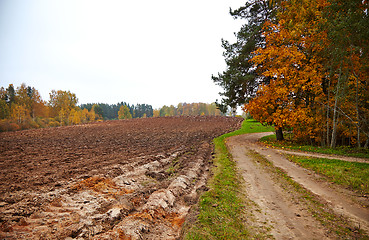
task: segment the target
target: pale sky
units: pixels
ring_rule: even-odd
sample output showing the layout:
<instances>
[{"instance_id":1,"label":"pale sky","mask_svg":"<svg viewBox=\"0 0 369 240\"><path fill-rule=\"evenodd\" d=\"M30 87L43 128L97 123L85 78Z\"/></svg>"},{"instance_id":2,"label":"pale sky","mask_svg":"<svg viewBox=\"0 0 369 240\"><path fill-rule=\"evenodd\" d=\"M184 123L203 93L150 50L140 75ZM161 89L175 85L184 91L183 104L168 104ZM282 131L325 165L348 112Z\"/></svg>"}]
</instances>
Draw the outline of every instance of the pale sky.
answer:
<instances>
[{"instance_id":1,"label":"pale sky","mask_svg":"<svg viewBox=\"0 0 369 240\"><path fill-rule=\"evenodd\" d=\"M165 105L175 105L181 102L203 102L210 103L221 97L217 93L222 90L212 82L211 75L225 70L221 38L234 41L234 33L240 29L243 20L234 20L229 14L229 7L235 9L243 5L246 0L190 0L184 1L168 0L0 0L0 86L6 87L11 83L18 87L22 82L40 91L43 100L49 100L48 93L52 90L68 90L76 94L79 100L79 104L96 102L113 104L123 101L133 104L140 103L151 104L155 109Z\"/></svg>"}]
</instances>

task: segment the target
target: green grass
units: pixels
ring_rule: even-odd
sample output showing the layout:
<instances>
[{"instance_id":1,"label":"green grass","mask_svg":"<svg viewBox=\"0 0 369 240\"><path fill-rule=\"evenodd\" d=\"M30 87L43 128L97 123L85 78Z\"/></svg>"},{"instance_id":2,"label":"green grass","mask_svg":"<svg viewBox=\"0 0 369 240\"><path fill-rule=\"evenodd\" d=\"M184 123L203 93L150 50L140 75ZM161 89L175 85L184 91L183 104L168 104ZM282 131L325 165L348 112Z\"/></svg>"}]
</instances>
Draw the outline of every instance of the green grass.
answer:
<instances>
[{"instance_id":1,"label":"green grass","mask_svg":"<svg viewBox=\"0 0 369 240\"><path fill-rule=\"evenodd\" d=\"M288 158L292 161L302 166L302 167L310 169L326 177L330 181L342 185L346 187L357 191L363 194L369 194L369 163L348 162L339 160L319 158L308 157L300 156L288 155Z\"/></svg>"},{"instance_id":2,"label":"green grass","mask_svg":"<svg viewBox=\"0 0 369 240\"><path fill-rule=\"evenodd\" d=\"M247 228L245 221L245 205L244 196L242 192L242 185L241 178L238 173L236 167L236 163L232 160L225 143L226 138L247 133L273 131L274 128L263 126L254 120L245 120L239 130L226 134L214 139L214 143L215 153L213 175L209 182L209 191L205 192L200 198L199 203L199 214L197 220L185 234L183 239L248 239L253 237L251 232Z\"/></svg>"},{"instance_id":3,"label":"green grass","mask_svg":"<svg viewBox=\"0 0 369 240\"><path fill-rule=\"evenodd\" d=\"M363 158L369 158L369 149L359 148L361 149L355 148L353 148L345 146L339 147L332 149L332 148L316 146L308 145L302 145L289 140L280 141L276 141L276 139L275 135L272 135L268 136L262 137L260 141L272 146L280 148L284 148L288 149L304 151L309 152L313 152L327 154L331 154Z\"/></svg>"},{"instance_id":4,"label":"green grass","mask_svg":"<svg viewBox=\"0 0 369 240\"><path fill-rule=\"evenodd\" d=\"M264 126L257 121L253 119L248 119L243 121L241 129L237 130L234 132L226 134L220 137L226 136L225 137L225 138L229 137L228 135L232 136L244 134L248 133L267 132L273 132L275 131L274 127L270 126Z\"/></svg>"}]
</instances>

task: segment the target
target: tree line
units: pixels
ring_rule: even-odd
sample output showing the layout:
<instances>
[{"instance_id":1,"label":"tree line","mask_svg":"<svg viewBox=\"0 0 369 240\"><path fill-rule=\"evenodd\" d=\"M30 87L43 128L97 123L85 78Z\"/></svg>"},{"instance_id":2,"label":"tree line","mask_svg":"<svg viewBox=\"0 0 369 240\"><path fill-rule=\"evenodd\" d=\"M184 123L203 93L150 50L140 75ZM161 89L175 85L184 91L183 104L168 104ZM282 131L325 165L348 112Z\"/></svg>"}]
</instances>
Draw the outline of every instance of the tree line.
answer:
<instances>
[{"instance_id":1,"label":"tree line","mask_svg":"<svg viewBox=\"0 0 369 240\"><path fill-rule=\"evenodd\" d=\"M125 102L121 102L117 104L93 103L83 104L82 105L81 103L80 108L84 109L85 108L89 110L91 110L95 105L95 111L97 110L103 118L103 119L107 120L120 119L127 118L134 118L153 117L153 108L151 105L145 104L140 104L132 105ZM122 109L123 109L125 105L128 109L131 116L131 117L127 114L126 113L125 117L121 116L120 118L118 113L122 107Z\"/></svg>"},{"instance_id":2,"label":"tree line","mask_svg":"<svg viewBox=\"0 0 369 240\"><path fill-rule=\"evenodd\" d=\"M254 0L235 10L231 10L231 15L237 18L242 18L246 22L237 34L237 41L233 43L223 40L224 53L227 69L212 78L215 83L223 87L223 99L217 103L221 109L226 106L234 107L240 105L256 119L263 123L275 126L278 139L283 139L283 130L292 131L295 140L324 146L351 145L369 148L369 2L360 0L311 0L307 1L281 0L276 1Z\"/></svg>"},{"instance_id":3,"label":"tree line","mask_svg":"<svg viewBox=\"0 0 369 240\"><path fill-rule=\"evenodd\" d=\"M77 96L69 91L53 90L49 93L49 101L42 100L38 90L25 84L15 88L12 83L5 90L4 86L0 88L0 131L13 131L32 128L38 128L62 126L73 125L98 121L114 119L119 119L149 117L153 117L153 110L151 105L143 104L131 105L124 102L112 105L106 104L83 104L78 106L78 100ZM123 113L120 111L127 108L127 112Z\"/></svg>"},{"instance_id":4,"label":"tree line","mask_svg":"<svg viewBox=\"0 0 369 240\"><path fill-rule=\"evenodd\" d=\"M179 103L176 107L173 105L168 106L164 105L162 108L154 110L153 115L155 117L178 116L193 116L200 115L213 116L217 116L224 115L217 107L215 103L208 104L206 103Z\"/></svg>"},{"instance_id":5,"label":"tree line","mask_svg":"<svg viewBox=\"0 0 369 240\"><path fill-rule=\"evenodd\" d=\"M149 104L129 104L125 102L121 102L117 104L91 103L78 105L78 100L77 96L69 91L53 90L49 93L49 101L43 101L37 89L23 84L15 88L13 84L9 84L8 88L0 87L0 131L13 131L25 129L74 125L106 120L157 117L192 115L221 115L215 104L197 103L181 103L174 107L173 105L155 109Z\"/></svg>"},{"instance_id":6,"label":"tree line","mask_svg":"<svg viewBox=\"0 0 369 240\"><path fill-rule=\"evenodd\" d=\"M10 84L5 90L4 86L0 88L0 131L12 131L33 128L53 127L60 126L73 125L97 121L102 119L101 115L95 111L96 105L90 109L82 109L77 106L78 100L75 94L69 91L53 90L49 93L50 101L43 101L38 90L25 84L15 88L13 84Z\"/></svg>"}]
</instances>

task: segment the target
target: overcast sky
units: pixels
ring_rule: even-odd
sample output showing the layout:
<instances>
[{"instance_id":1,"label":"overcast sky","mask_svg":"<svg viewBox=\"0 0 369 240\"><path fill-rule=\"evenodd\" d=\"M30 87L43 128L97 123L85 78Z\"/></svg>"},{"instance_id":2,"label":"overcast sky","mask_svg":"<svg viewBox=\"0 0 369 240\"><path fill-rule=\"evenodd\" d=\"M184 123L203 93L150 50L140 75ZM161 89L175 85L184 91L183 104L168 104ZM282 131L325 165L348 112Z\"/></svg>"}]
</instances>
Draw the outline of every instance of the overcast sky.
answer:
<instances>
[{"instance_id":1,"label":"overcast sky","mask_svg":"<svg viewBox=\"0 0 369 240\"><path fill-rule=\"evenodd\" d=\"M175 105L181 102L213 102L221 97L217 93L222 90L212 82L211 75L222 71L226 68L222 54L221 38L234 41L234 33L240 29L242 21L233 19L229 14L229 8L238 8L244 4L246 0L189 0L185 1L171 0L97 0L0 0L0 86L6 87L11 83L18 87L22 82L39 90L43 99L48 100L48 93L52 90L69 90L77 95L79 104L97 102L113 104L123 101L133 104L146 103L158 108L164 105Z\"/></svg>"}]
</instances>

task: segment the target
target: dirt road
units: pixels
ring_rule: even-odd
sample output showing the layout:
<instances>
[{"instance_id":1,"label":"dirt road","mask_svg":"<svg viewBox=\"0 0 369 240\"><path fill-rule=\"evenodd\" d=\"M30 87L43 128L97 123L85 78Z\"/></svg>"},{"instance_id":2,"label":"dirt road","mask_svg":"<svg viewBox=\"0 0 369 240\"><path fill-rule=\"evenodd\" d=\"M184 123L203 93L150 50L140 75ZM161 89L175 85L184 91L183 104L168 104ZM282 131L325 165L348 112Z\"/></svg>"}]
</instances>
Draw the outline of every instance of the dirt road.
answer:
<instances>
[{"instance_id":1,"label":"dirt road","mask_svg":"<svg viewBox=\"0 0 369 240\"><path fill-rule=\"evenodd\" d=\"M227 144L234 159L237 163L241 173L246 183L246 193L248 198L256 203L257 209L253 212L256 217L256 224L270 227L270 233L277 239L327 239L331 238L327 231L312 215L307 208L294 199L292 194L284 190L280 184L269 174L263 168L263 166L254 160L250 151L254 151L262 155L275 166L283 170L295 181L313 193L317 195L325 202L339 215L346 216L352 224L354 226L362 229L368 233L369 231L369 209L360 206L360 201L367 201L367 199L356 199L354 194L338 187L332 187L329 183L319 180L319 176L308 170L300 167L286 159L280 151L268 148L256 142L263 136L270 135L270 133L258 133L237 136L227 139Z\"/></svg>"}]
</instances>

